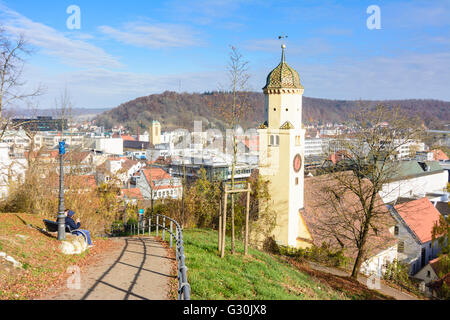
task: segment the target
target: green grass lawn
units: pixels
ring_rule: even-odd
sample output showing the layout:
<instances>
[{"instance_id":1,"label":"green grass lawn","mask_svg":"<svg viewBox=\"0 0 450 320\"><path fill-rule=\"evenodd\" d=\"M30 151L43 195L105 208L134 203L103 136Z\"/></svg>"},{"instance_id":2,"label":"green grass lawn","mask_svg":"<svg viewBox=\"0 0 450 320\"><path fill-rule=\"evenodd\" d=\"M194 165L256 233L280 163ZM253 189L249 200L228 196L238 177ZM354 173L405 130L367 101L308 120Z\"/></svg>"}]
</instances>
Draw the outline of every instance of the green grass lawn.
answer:
<instances>
[{"instance_id":1,"label":"green grass lawn","mask_svg":"<svg viewBox=\"0 0 450 320\"><path fill-rule=\"evenodd\" d=\"M217 250L217 232L206 230L193 229L183 231L185 249L186 263L188 270L188 280L191 286L193 300L285 300L348 299L353 298L340 291L337 291L307 274L301 272L287 263L280 257L249 248L249 253L248 257L243 257L243 242L237 242L235 255L230 255L230 240L227 238L227 249L225 258L221 259Z\"/></svg>"}]
</instances>

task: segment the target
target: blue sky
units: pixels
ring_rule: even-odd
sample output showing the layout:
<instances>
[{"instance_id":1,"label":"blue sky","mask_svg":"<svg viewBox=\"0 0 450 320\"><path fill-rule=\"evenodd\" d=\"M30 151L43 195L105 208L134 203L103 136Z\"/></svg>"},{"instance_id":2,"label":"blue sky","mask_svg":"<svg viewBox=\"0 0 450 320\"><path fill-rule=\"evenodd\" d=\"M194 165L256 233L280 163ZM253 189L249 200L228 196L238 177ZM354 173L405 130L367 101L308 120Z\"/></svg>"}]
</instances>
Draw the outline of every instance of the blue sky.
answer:
<instances>
[{"instance_id":1,"label":"blue sky","mask_svg":"<svg viewBox=\"0 0 450 320\"><path fill-rule=\"evenodd\" d=\"M336 99L385 99L430 98L450 101L450 0L434 1L340 1L258 0L236 1L231 0L165 1L90 1L78 0L64 1L0 0L0 23L12 35L24 34L36 51L28 58L24 73L28 88L41 84L48 88L39 101L41 107L54 107L54 100L66 87L76 107L113 107L137 97L165 91L201 92L219 89L227 85L226 67L230 45L235 45L249 62L251 78L250 88L260 92L267 75L280 61L281 50L278 35L287 34L287 62L299 72L306 96ZM370 15L366 12L369 5L379 5L381 12L381 30L368 30L366 23ZM81 11L81 30L69 30L65 21L71 16L65 12L70 5L77 5Z\"/></svg>"}]
</instances>

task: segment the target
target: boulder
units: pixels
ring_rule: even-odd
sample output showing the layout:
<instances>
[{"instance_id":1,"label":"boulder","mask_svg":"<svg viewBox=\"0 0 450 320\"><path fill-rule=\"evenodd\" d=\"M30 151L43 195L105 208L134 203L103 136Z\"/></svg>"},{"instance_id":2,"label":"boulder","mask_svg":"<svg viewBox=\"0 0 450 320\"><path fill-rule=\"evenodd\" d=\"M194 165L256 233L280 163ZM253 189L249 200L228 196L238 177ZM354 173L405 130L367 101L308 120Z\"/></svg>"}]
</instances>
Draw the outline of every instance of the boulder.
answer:
<instances>
[{"instance_id":1,"label":"boulder","mask_svg":"<svg viewBox=\"0 0 450 320\"><path fill-rule=\"evenodd\" d=\"M62 253L67 255L80 254L85 251L87 250L87 246L86 241L85 241L83 236L76 236L68 234L66 236L66 240L61 242L60 246L59 247Z\"/></svg>"},{"instance_id":2,"label":"boulder","mask_svg":"<svg viewBox=\"0 0 450 320\"><path fill-rule=\"evenodd\" d=\"M22 269L22 264L14 259L13 257L6 255L6 253L2 252L0 252L0 258L1 258L10 263L15 267L13 268Z\"/></svg>"}]
</instances>

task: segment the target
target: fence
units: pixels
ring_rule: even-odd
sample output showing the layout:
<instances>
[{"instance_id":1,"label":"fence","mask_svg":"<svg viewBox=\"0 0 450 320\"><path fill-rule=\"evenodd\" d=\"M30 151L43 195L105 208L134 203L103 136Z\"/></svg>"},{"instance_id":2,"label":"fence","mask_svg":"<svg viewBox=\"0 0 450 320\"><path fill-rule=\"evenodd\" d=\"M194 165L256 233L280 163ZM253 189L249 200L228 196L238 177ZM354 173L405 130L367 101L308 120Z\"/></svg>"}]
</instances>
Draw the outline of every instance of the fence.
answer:
<instances>
[{"instance_id":1,"label":"fence","mask_svg":"<svg viewBox=\"0 0 450 320\"><path fill-rule=\"evenodd\" d=\"M111 232L113 236L120 234L137 235L144 235L147 229L150 236L153 229L156 233L157 238L161 230L162 241L166 241L166 231L169 235L169 244L171 249L173 246L173 239L175 239L176 247L177 274L178 284L178 300L190 300L191 289L187 279L187 268L185 264L185 260L182 229L178 222L173 219L163 215L157 214L150 216L147 225L145 219L137 223L131 224L113 224L111 227Z\"/></svg>"}]
</instances>

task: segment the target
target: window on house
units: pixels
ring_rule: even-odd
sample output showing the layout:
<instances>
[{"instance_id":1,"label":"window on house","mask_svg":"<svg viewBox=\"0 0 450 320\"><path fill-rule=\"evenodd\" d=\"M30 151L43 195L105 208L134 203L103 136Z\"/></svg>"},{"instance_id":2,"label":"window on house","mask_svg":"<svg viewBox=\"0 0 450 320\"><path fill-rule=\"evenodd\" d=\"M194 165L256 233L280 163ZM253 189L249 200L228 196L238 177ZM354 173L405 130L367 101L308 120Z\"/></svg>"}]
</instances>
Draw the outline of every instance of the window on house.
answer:
<instances>
[{"instance_id":1,"label":"window on house","mask_svg":"<svg viewBox=\"0 0 450 320\"><path fill-rule=\"evenodd\" d=\"M280 142L279 137L277 134L276 139L276 144L278 147L279 144L279 140Z\"/></svg>"},{"instance_id":2,"label":"window on house","mask_svg":"<svg viewBox=\"0 0 450 320\"><path fill-rule=\"evenodd\" d=\"M272 134L270 137L270 145L274 145L274 137Z\"/></svg>"},{"instance_id":3,"label":"window on house","mask_svg":"<svg viewBox=\"0 0 450 320\"><path fill-rule=\"evenodd\" d=\"M394 228L394 235L397 236L399 235L399 228L400 227L396 226Z\"/></svg>"},{"instance_id":4,"label":"window on house","mask_svg":"<svg viewBox=\"0 0 450 320\"><path fill-rule=\"evenodd\" d=\"M398 244L398 251L399 253L403 253L404 251L404 241L400 241Z\"/></svg>"},{"instance_id":5,"label":"window on house","mask_svg":"<svg viewBox=\"0 0 450 320\"><path fill-rule=\"evenodd\" d=\"M431 276L431 272L429 271L427 271L427 277L430 278Z\"/></svg>"},{"instance_id":6,"label":"window on house","mask_svg":"<svg viewBox=\"0 0 450 320\"><path fill-rule=\"evenodd\" d=\"M295 183L297 186L299 182L299 178L297 176L295 179Z\"/></svg>"}]
</instances>

